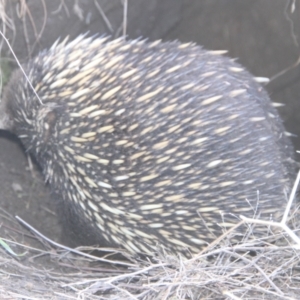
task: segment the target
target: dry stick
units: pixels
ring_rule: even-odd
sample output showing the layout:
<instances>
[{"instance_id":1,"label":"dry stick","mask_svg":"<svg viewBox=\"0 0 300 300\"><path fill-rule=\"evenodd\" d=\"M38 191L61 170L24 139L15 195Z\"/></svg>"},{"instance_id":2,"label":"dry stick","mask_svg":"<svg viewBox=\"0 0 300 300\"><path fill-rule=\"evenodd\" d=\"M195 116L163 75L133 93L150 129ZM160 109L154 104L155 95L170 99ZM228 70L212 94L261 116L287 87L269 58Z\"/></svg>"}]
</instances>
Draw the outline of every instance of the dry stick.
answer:
<instances>
[{"instance_id":1,"label":"dry stick","mask_svg":"<svg viewBox=\"0 0 300 300\"><path fill-rule=\"evenodd\" d=\"M292 192L291 192L289 200L283 217L281 222L282 224L286 224L287 216L288 218L288 213L289 213L293 202L296 197L295 198L296 193L300 180L300 169L299 171L296 180L293 186Z\"/></svg>"},{"instance_id":2,"label":"dry stick","mask_svg":"<svg viewBox=\"0 0 300 300\"><path fill-rule=\"evenodd\" d=\"M270 295L276 296L277 298L275 299L278 299L278 295L277 293L267 290L264 288L262 288L258 286L254 286L254 288L258 291L265 293L267 292ZM298 299L294 298L288 296L282 295L280 299L292 300L296 300ZM245 285L247 288L248 286L248 289L252 291L253 287L252 285L246 284ZM241 282L237 282L234 284L238 284ZM260 299L267 299L265 298L259 298ZM238 289L237 289L238 291L240 290ZM259 299L257 298L255 298L255 299ZM270 299L269 297L268 299Z\"/></svg>"},{"instance_id":3,"label":"dry stick","mask_svg":"<svg viewBox=\"0 0 300 300\"><path fill-rule=\"evenodd\" d=\"M29 53L29 57L31 57L32 53L33 53L34 49L39 41L45 29L48 17L47 16L47 9L46 5L45 0L41 1L43 7L44 15L42 27L39 33L38 33L36 29L35 30L36 39L32 46L31 45L31 49ZM32 16L30 11L28 11L28 14L32 24L33 28L35 28L35 24Z\"/></svg>"},{"instance_id":4,"label":"dry stick","mask_svg":"<svg viewBox=\"0 0 300 300\"><path fill-rule=\"evenodd\" d=\"M0 2L0 18L2 21L2 29L5 34L6 30L6 26L12 30L15 36L15 29L13 25L13 22L8 17L5 12L5 10L3 6L3 3ZM1 40L0 45L0 50L2 50L3 44L3 40ZM1 92L2 90L2 85L1 87Z\"/></svg>"},{"instance_id":5,"label":"dry stick","mask_svg":"<svg viewBox=\"0 0 300 300\"><path fill-rule=\"evenodd\" d=\"M291 0L293 1L287 1L286 4L284 12L284 14L290 26L290 33L293 41L296 47L299 48L299 45L297 40L297 36L295 32L295 25L292 19L289 15L289 11L288 13L289 10L291 15L292 14L295 12L296 5L295 0Z\"/></svg>"},{"instance_id":6,"label":"dry stick","mask_svg":"<svg viewBox=\"0 0 300 300\"><path fill-rule=\"evenodd\" d=\"M240 216L242 220L243 221L239 223L230 230L230 231L234 230L238 227L243 223L245 222L261 224L262 225L266 225L271 226L269 225L280 227L285 230L294 241L300 246L300 240L297 236L286 224L287 219L293 202L295 198L296 193L300 180L300 171L299 171L291 192L285 211L285 212L280 223L278 222L273 222L254 219L243 217L245 216ZM271 285L274 289L282 295L282 292L274 284L271 280L263 271L260 267L255 264L255 266L257 269L265 278ZM192 259L193 260L205 253L207 250L216 244L216 240L214 242L207 247L207 248L200 252L197 256ZM233 299L239 299L228 291L224 291L223 294L227 295ZM218 242L228 234L228 232L227 232L217 239Z\"/></svg>"},{"instance_id":7,"label":"dry stick","mask_svg":"<svg viewBox=\"0 0 300 300\"><path fill-rule=\"evenodd\" d=\"M127 23L128 6L128 2L127 0L123 0L123 35L124 39L126 37Z\"/></svg>"},{"instance_id":8,"label":"dry stick","mask_svg":"<svg viewBox=\"0 0 300 300\"><path fill-rule=\"evenodd\" d=\"M118 291L120 291L126 294L131 298L128 299L137 300L139 299L136 297L128 291L127 290L120 287L118 285L108 284L108 289L114 288L115 289ZM92 287L93 286L89 287L79 292L79 296L82 295L84 296L84 293L92 288ZM93 293L93 292L94 291L90 292Z\"/></svg>"},{"instance_id":9,"label":"dry stick","mask_svg":"<svg viewBox=\"0 0 300 300\"><path fill-rule=\"evenodd\" d=\"M68 299L75 300L79 299L78 297L74 297L74 296L67 295L64 293L58 292L54 292L54 294L61 297L61 298L58 299ZM84 299L83 297L82 299ZM25 300L25 297L24 298Z\"/></svg>"},{"instance_id":10,"label":"dry stick","mask_svg":"<svg viewBox=\"0 0 300 300\"><path fill-rule=\"evenodd\" d=\"M274 277L277 274L281 272L282 272L284 267L289 267L286 265L288 265L294 261L294 257L293 257L278 267L274 270L272 272L269 276L270 278Z\"/></svg>"},{"instance_id":11,"label":"dry stick","mask_svg":"<svg viewBox=\"0 0 300 300\"><path fill-rule=\"evenodd\" d=\"M39 101L41 105L45 105L44 104L40 98L32 85L32 84L29 79L24 70L18 59L13 50L8 40L0 30L0 34L5 41L8 47L12 54L18 65L25 77L27 82L29 83L30 87Z\"/></svg>"},{"instance_id":12,"label":"dry stick","mask_svg":"<svg viewBox=\"0 0 300 300\"><path fill-rule=\"evenodd\" d=\"M99 12L100 12L101 16L103 19L106 25L107 26L111 33L113 33L113 31L114 31L112 26L110 22L106 16L104 12L99 4L96 0L94 0L95 5Z\"/></svg>"},{"instance_id":13,"label":"dry stick","mask_svg":"<svg viewBox=\"0 0 300 300\"><path fill-rule=\"evenodd\" d=\"M259 224L264 225L273 226L281 228L293 239L296 244L297 242L297 247L293 247L299 249L300 247L300 239L286 224L288 216L289 213L293 202L296 197L295 198L296 193L300 180L300 171L299 171L296 179L286 207L285 212L281 221L282 222L276 222L260 220L248 218L244 216L240 216L241 219L246 222Z\"/></svg>"},{"instance_id":14,"label":"dry stick","mask_svg":"<svg viewBox=\"0 0 300 300\"><path fill-rule=\"evenodd\" d=\"M232 294L231 292L227 291L223 291L223 295L228 296L232 299L235 300L240 300L242 299Z\"/></svg>"},{"instance_id":15,"label":"dry stick","mask_svg":"<svg viewBox=\"0 0 300 300\"><path fill-rule=\"evenodd\" d=\"M300 240L298 236L285 224L284 224L277 222L260 220L248 218L244 216L240 216L240 218L244 221L248 223L253 223L262 225L273 226L281 228L295 241L298 245L297 246L293 246L294 249L300 249Z\"/></svg>"},{"instance_id":16,"label":"dry stick","mask_svg":"<svg viewBox=\"0 0 300 300\"><path fill-rule=\"evenodd\" d=\"M242 283L245 287L251 288L252 291L253 287L255 290L270 294L270 295L279 296L278 293L268 290L259 286L253 286L243 282ZM176 286L179 284L167 283L162 282L164 283L156 282L158 283L148 284L144 284L143 287L157 287L169 285ZM185 284L191 285L193 284L197 286L198 284L199 286L199 281L190 280ZM240 287L241 286L241 281L239 280L233 280L231 279L232 284L237 285ZM281 295L282 299L291 299L296 300L293 298L287 297L283 294ZM218 278L214 280L212 280L213 283L217 283L219 279ZM206 284L202 287L207 287L207 283L204 283ZM226 289L224 292L221 293L226 293Z\"/></svg>"},{"instance_id":17,"label":"dry stick","mask_svg":"<svg viewBox=\"0 0 300 300\"><path fill-rule=\"evenodd\" d=\"M113 284L113 282L123 280L127 278L133 278L138 275L147 273L147 272L157 268L160 268L169 265L166 263L158 263L160 264L151 265L147 267L134 272L114 276L110 277L102 278L90 279L82 281L69 284L65 284L61 287L66 287L76 285L81 285L89 283L93 283L93 285Z\"/></svg>"},{"instance_id":18,"label":"dry stick","mask_svg":"<svg viewBox=\"0 0 300 300\"><path fill-rule=\"evenodd\" d=\"M288 14L288 10L290 6L290 14L293 14L295 11L296 1L294 0L290 1L288 1L286 2L286 6L284 12L284 14L287 20L290 25L291 35L293 41L297 48L299 48L299 46L296 35L294 31L294 24L291 18ZM273 76L270 80L271 81L275 80L289 71L295 68L299 65L300 61L300 55L297 60L294 64L278 73Z\"/></svg>"},{"instance_id":19,"label":"dry stick","mask_svg":"<svg viewBox=\"0 0 300 300\"><path fill-rule=\"evenodd\" d=\"M240 226L246 222L243 220L241 221L232 227L211 243L196 255L189 261L194 261L196 260L213 247L219 244L221 240L225 238L227 236L232 232L234 231Z\"/></svg>"},{"instance_id":20,"label":"dry stick","mask_svg":"<svg viewBox=\"0 0 300 300\"><path fill-rule=\"evenodd\" d=\"M103 262L108 263L121 265L129 267L136 267L136 265L119 261L114 261L105 259L88 254L68 247L53 241L42 234L29 224L18 216L14 217L23 225L28 228L38 236L42 238L42 239L59 248L64 249L68 251L85 257L90 258L94 260Z\"/></svg>"},{"instance_id":21,"label":"dry stick","mask_svg":"<svg viewBox=\"0 0 300 300\"><path fill-rule=\"evenodd\" d=\"M266 280L276 291L276 292L282 296L285 294L275 285L275 284L267 275L261 267L260 267L254 262L241 255L236 254L238 253L234 253L226 251L224 252L232 256L242 260L248 263L250 268L251 264L252 265L255 267Z\"/></svg>"},{"instance_id":22,"label":"dry stick","mask_svg":"<svg viewBox=\"0 0 300 300\"><path fill-rule=\"evenodd\" d=\"M28 9L26 3L24 4L23 2L23 14L21 10L21 14L20 16L22 21L22 25L24 36L25 41L27 49L28 55L30 55L30 44L29 39L28 32L26 24L26 13ZM29 18L31 21L31 25L33 26L33 30L36 34L36 28L34 23L31 17L30 12L29 14Z\"/></svg>"},{"instance_id":23,"label":"dry stick","mask_svg":"<svg viewBox=\"0 0 300 300\"><path fill-rule=\"evenodd\" d=\"M16 242L12 240L5 238L3 238L1 237L2 240L10 244L11 244L27 249L25 250L30 250L35 251L40 253L40 255L50 254L49 253L49 251L46 251L41 249L26 245L22 244L23 243Z\"/></svg>"},{"instance_id":24,"label":"dry stick","mask_svg":"<svg viewBox=\"0 0 300 300\"><path fill-rule=\"evenodd\" d=\"M59 5L57 9L53 11L52 10L52 15L54 15L60 12L63 7L65 12L66 13L68 18L70 18L70 13L67 6L66 7L65 0L61 0Z\"/></svg>"},{"instance_id":25,"label":"dry stick","mask_svg":"<svg viewBox=\"0 0 300 300\"><path fill-rule=\"evenodd\" d=\"M295 63L281 71L276 74L270 78L270 82L271 82L280 77L289 71L297 67L300 63L300 56L299 56Z\"/></svg>"}]
</instances>

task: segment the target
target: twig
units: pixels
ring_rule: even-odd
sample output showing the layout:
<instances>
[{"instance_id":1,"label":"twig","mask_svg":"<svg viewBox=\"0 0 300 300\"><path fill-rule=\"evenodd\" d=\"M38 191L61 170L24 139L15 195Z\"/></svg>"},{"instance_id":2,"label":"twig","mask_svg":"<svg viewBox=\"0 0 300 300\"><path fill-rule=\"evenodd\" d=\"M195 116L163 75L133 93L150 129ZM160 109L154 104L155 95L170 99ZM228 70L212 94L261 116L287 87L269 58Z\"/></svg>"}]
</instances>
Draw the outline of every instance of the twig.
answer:
<instances>
[{"instance_id":1,"label":"twig","mask_svg":"<svg viewBox=\"0 0 300 300\"><path fill-rule=\"evenodd\" d=\"M57 247L82 256L93 259L94 260L112 264L121 265L129 267L136 267L136 265L115 260L109 260L94 256L71 248L58 243L48 238L42 234L29 224L18 216L14 217L23 225L28 228L38 236L42 238L44 240Z\"/></svg>"},{"instance_id":2,"label":"twig","mask_svg":"<svg viewBox=\"0 0 300 300\"><path fill-rule=\"evenodd\" d=\"M26 79L26 80L30 86L30 87L35 95L39 101L41 105L44 105L42 101L35 90L31 83L22 66L14 52L8 40L0 30L0 34L5 41L8 47L17 63L20 69L24 75Z\"/></svg>"}]
</instances>

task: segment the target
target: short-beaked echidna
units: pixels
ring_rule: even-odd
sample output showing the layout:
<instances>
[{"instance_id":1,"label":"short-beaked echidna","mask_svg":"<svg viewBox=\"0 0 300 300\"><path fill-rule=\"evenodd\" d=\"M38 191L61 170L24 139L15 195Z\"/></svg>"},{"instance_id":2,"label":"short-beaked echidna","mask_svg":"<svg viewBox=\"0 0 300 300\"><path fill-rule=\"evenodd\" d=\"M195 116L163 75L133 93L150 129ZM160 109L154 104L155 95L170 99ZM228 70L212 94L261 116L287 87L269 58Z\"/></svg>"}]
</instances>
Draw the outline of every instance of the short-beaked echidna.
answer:
<instances>
[{"instance_id":1,"label":"short-beaked echidna","mask_svg":"<svg viewBox=\"0 0 300 300\"><path fill-rule=\"evenodd\" d=\"M104 240L107 245L126 247L130 252L152 254L160 244L172 252L198 251L238 221L239 215L258 216L262 219L278 219L286 202L293 167L287 162L294 156L290 141L285 137L282 122L264 90L247 71L234 61L221 55L221 51L207 51L192 43L167 42L98 38L88 38L81 36L71 42L57 43L23 66L36 94L20 70L15 71L5 90L1 104L0 127L14 132L38 161L55 195L61 198L65 218L91 243L97 244Z\"/></svg>"}]
</instances>

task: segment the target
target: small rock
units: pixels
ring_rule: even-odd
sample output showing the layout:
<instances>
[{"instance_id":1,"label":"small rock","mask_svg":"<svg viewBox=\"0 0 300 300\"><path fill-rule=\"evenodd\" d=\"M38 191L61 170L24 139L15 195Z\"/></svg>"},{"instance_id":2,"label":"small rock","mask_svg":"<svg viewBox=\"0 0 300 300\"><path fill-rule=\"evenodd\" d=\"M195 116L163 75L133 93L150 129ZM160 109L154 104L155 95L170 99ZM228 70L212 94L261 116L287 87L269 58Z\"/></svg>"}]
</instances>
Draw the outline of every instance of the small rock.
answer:
<instances>
[{"instance_id":1,"label":"small rock","mask_svg":"<svg viewBox=\"0 0 300 300\"><path fill-rule=\"evenodd\" d=\"M16 182L12 183L12 189L16 192L22 192L23 191L22 186L18 183L14 183Z\"/></svg>"}]
</instances>

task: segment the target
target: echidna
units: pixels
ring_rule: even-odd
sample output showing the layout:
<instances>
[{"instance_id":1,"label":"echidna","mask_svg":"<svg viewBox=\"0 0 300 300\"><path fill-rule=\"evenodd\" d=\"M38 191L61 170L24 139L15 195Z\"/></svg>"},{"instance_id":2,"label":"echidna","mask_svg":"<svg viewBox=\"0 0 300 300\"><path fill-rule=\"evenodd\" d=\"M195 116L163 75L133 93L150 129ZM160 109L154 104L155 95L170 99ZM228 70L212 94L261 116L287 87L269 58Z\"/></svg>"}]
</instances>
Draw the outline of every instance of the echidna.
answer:
<instances>
[{"instance_id":1,"label":"echidna","mask_svg":"<svg viewBox=\"0 0 300 300\"><path fill-rule=\"evenodd\" d=\"M234 61L221 55L221 51L207 51L192 43L167 42L100 38L88 38L81 36L73 41L57 43L23 66L32 86L20 70L16 70L5 90L0 108L0 127L14 132L41 165L46 179L61 202L66 220L90 243L123 247L134 253L154 254L159 244L174 253L197 252L222 233L238 222L239 214L264 219L278 219L287 199L293 168L288 161L294 156L290 141L285 137L283 125L266 92L247 71Z\"/></svg>"}]
</instances>

